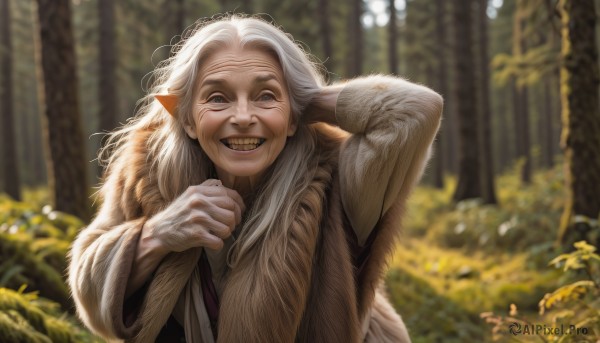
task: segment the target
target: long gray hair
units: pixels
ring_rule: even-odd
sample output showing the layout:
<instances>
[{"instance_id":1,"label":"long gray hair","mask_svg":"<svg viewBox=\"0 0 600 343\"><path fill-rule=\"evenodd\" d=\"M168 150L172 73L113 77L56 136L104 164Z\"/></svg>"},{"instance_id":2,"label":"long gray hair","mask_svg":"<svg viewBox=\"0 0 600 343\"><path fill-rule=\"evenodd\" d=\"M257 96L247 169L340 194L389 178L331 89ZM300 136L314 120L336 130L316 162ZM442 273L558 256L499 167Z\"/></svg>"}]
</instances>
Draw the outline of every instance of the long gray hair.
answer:
<instances>
[{"instance_id":1,"label":"long gray hair","mask_svg":"<svg viewBox=\"0 0 600 343\"><path fill-rule=\"evenodd\" d=\"M247 215L229 262L232 266L263 238L274 233L285 236L301 193L311 183L310 166L306 163L315 150L315 132L301 120L302 113L312 98L323 87L324 82L319 72L320 65L312 61L311 56L295 43L292 37L271 24L261 19L232 15L201 24L185 39L173 48L171 57L159 65L152 74L154 82L150 92L141 101L144 105L140 107L136 116L121 128L109 135L106 146L100 151L100 160L108 164L108 169L119 161L124 164L127 159L127 141L139 130L153 129L153 133L147 143L149 154L152 158L152 168L156 169L157 181L160 193L167 202L171 202L191 185L201 183L210 176L213 165L196 141L189 138L184 131L184 125L193 125L192 100L200 66L206 56L216 48L238 44L263 48L275 54L280 62L289 92L293 122L298 125L295 135L289 138L284 149L271 167ZM174 94L179 98L175 119L153 98L153 94Z\"/></svg>"}]
</instances>

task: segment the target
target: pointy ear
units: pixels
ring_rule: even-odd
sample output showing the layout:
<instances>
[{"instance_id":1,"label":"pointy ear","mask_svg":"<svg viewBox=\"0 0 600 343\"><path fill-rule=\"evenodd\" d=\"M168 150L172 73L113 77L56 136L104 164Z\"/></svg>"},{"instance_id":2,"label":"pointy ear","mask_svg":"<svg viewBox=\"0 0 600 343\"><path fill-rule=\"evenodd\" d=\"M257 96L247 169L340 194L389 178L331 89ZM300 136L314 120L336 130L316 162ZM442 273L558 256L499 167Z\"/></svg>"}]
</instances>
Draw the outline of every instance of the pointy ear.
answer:
<instances>
[{"instance_id":1,"label":"pointy ear","mask_svg":"<svg viewBox=\"0 0 600 343\"><path fill-rule=\"evenodd\" d=\"M166 110L175 118L177 118L176 114L176 110L178 103L178 98L176 95L170 94L157 94L153 96L155 97L155 99L159 101Z\"/></svg>"}]
</instances>

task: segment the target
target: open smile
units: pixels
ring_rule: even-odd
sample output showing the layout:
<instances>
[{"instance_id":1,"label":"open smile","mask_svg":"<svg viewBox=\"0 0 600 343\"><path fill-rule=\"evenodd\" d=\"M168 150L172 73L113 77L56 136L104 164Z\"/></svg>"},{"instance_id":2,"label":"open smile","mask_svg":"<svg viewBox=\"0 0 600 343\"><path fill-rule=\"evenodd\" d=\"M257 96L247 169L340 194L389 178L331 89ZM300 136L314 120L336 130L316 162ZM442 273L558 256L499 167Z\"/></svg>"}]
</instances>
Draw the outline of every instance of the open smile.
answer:
<instances>
[{"instance_id":1,"label":"open smile","mask_svg":"<svg viewBox=\"0 0 600 343\"><path fill-rule=\"evenodd\" d=\"M247 138L229 138L221 139L220 142L224 144L228 148L232 150L239 151L249 151L254 150L261 146L266 140L262 138L249 137Z\"/></svg>"}]
</instances>

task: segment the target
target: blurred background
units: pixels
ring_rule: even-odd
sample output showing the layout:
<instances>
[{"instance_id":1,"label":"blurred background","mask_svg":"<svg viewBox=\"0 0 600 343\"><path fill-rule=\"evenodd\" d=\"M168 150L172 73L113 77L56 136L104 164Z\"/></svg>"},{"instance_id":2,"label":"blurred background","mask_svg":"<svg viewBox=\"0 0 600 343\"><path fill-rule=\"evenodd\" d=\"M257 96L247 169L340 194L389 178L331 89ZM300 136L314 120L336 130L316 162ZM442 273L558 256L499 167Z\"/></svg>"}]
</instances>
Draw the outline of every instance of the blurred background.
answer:
<instances>
[{"instance_id":1,"label":"blurred background","mask_svg":"<svg viewBox=\"0 0 600 343\"><path fill-rule=\"evenodd\" d=\"M595 250L600 242L600 131L597 0L222 0L0 0L0 342L58 342L99 341L78 324L64 279L69 243L95 213L94 193L103 171L95 159L104 133L115 129L135 114L138 100L146 94L154 67L169 56L171 47L192 31L196 23L223 12L256 14L282 27L327 68L327 79L331 82L371 73L396 74L434 89L445 97L444 117L431 162L419 187L413 193L403 225L403 236L386 278L389 296L406 323L415 342L474 342L495 341L597 342L600 338L600 259ZM563 326L561 333L534 329ZM510 332L510 324L519 323L520 332ZM531 335L524 331L531 324Z\"/></svg>"}]
</instances>

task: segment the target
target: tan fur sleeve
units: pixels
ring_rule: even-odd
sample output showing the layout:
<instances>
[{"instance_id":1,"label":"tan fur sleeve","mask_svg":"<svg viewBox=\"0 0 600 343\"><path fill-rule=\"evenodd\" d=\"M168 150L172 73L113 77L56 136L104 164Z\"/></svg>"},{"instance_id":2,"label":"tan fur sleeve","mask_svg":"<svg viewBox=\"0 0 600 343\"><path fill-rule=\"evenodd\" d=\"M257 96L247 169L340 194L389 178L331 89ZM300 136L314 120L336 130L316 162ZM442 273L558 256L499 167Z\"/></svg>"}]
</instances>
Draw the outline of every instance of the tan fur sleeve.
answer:
<instances>
[{"instance_id":1,"label":"tan fur sleeve","mask_svg":"<svg viewBox=\"0 0 600 343\"><path fill-rule=\"evenodd\" d=\"M342 198L344 209L357 235L359 244L363 245L378 221L399 197L407 197L410 190L418 181L421 176L430 153L430 148L440 123L443 100L441 96L426 87L414 84L402 79L385 76L370 76L349 81L338 97L336 108L336 118L341 128L353 134L342 147L340 155L340 174Z\"/></svg>"},{"instance_id":2,"label":"tan fur sleeve","mask_svg":"<svg viewBox=\"0 0 600 343\"><path fill-rule=\"evenodd\" d=\"M103 204L98 214L89 226L82 230L73 244L70 256L69 276L68 280L77 309L78 314L84 323L97 334L105 338L121 338L132 337L139 329L136 325L129 327L125 327L123 317L123 306L125 291L135 254L139 237L145 218L140 218L126 221L124 212L121 206L123 186L117 175L112 175L103 187L105 192Z\"/></svg>"}]
</instances>

